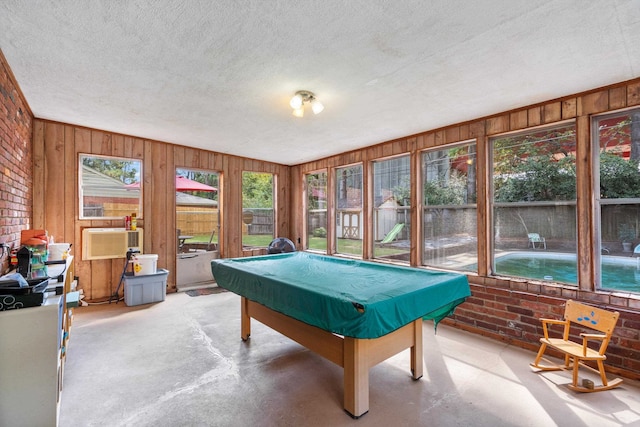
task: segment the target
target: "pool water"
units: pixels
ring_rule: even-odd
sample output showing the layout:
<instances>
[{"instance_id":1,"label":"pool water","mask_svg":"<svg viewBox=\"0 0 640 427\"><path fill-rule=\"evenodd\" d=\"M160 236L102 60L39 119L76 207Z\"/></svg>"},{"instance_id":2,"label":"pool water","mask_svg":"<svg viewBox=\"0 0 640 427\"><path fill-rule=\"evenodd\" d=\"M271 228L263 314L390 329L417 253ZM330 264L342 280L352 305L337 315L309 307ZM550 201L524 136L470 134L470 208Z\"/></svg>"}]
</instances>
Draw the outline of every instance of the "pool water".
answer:
<instances>
[{"instance_id":1,"label":"pool water","mask_svg":"<svg viewBox=\"0 0 640 427\"><path fill-rule=\"evenodd\" d=\"M573 284L577 284L577 271L575 255L558 254L522 253L512 253L496 258L496 273L501 275L522 277ZM602 288L634 292L640 292L640 261L634 258L602 256Z\"/></svg>"}]
</instances>

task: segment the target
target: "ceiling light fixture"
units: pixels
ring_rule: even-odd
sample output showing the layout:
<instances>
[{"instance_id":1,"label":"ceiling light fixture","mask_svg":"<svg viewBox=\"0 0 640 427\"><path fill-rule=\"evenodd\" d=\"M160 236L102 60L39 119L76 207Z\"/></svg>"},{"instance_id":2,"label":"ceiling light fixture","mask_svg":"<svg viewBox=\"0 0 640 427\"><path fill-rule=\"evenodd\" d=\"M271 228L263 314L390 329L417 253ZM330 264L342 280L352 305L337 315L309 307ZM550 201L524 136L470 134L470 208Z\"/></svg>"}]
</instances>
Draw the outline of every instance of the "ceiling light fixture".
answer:
<instances>
[{"instance_id":1,"label":"ceiling light fixture","mask_svg":"<svg viewBox=\"0 0 640 427\"><path fill-rule=\"evenodd\" d=\"M322 103L318 100L312 92L302 90L296 92L294 96L290 101L290 105L293 110L293 115L297 117L304 117L304 103L310 103L311 107L314 114L318 114L323 111L324 107Z\"/></svg>"}]
</instances>

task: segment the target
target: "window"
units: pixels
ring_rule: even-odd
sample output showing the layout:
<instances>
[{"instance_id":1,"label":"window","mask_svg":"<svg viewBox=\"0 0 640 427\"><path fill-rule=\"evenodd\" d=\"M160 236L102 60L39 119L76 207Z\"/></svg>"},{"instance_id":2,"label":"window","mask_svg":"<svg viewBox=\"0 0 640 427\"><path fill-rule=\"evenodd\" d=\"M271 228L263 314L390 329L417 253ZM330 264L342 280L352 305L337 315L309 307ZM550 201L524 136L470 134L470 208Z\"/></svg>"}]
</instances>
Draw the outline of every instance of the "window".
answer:
<instances>
[{"instance_id":1,"label":"window","mask_svg":"<svg viewBox=\"0 0 640 427\"><path fill-rule=\"evenodd\" d=\"M336 215L336 219L335 234L337 247L336 252L342 254L362 256L362 244L363 228L362 224L363 216L363 194L362 196L363 182L362 165L356 165L347 167L339 168L335 169L336 191L336 201L335 205Z\"/></svg>"},{"instance_id":2,"label":"window","mask_svg":"<svg viewBox=\"0 0 640 427\"><path fill-rule=\"evenodd\" d=\"M632 292L640 292L640 269L637 257L640 251L638 235L640 228L640 108L596 117L593 121L595 160L598 172L597 182L594 188L599 188L599 198L596 194L596 201L599 206L599 234L601 254L599 264L599 288Z\"/></svg>"},{"instance_id":3,"label":"window","mask_svg":"<svg viewBox=\"0 0 640 427\"><path fill-rule=\"evenodd\" d=\"M476 161L475 144L465 144L450 148L425 152L422 155L423 233L423 265L467 271L477 271L477 227L476 186Z\"/></svg>"},{"instance_id":4,"label":"window","mask_svg":"<svg viewBox=\"0 0 640 427\"><path fill-rule=\"evenodd\" d=\"M178 238L178 252L189 252L194 250L203 251L211 251L217 249L220 226L219 221L220 217L219 202L219 175L213 172L185 169L176 169L176 230Z\"/></svg>"},{"instance_id":5,"label":"window","mask_svg":"<svg viewBox=\"0 0 640 427\"><path fill-rule=\"evenodd\" d=\"M500 136L492 139L493 171L493 270L495 274L567 283L577 285L576 238L576 217L575 126L571 124L557 127L534 130L523 133Z\"/></svg>"},{"instance_id":6,"label":"window","mask_svg":"<svg viewBox=\"0 0 640 427\"><path fill-rule=\"evenodd\" d=\"M392 259L409 262L411 217L410 212L410 155L386 160L373 162L374 208L373 212L374 258Z\"/></svg>"},{"instance_id":7,"label":"window","mask_svg":"<svg viewBox=\"0 0 640 427\"><path fill-rule=\"evenodd\" d=\"M307 199L306 204L307 234L306 238L307 244L307 249L326 252L327 248L327 171L310 174L307 174L305 178Z\"/></svg>"},{"instance_id":8,"label":"window","mask_svg":"<svg viewBox=\"0 0 640 427\"><path fill-rule=\"evenodd\" d=\"M242 191L243 218L242 235L242 241L243 247L267 247L274 237L274 226L275 222L274 213L274 175L269 173L243 172Z\"/></svg>"},{"instance_id":9,"label":"window","mask_svg":"<svg viewBox=\"0 0 640 427\"><path fill-rule=\"evenodd\" d=\"M80 219L122 219L126 216L135 213L138 218L142 217L141 177L142 171L142 161L113 157L80 154L79 159L79 189Z\"/></svg>"}]
</instances>

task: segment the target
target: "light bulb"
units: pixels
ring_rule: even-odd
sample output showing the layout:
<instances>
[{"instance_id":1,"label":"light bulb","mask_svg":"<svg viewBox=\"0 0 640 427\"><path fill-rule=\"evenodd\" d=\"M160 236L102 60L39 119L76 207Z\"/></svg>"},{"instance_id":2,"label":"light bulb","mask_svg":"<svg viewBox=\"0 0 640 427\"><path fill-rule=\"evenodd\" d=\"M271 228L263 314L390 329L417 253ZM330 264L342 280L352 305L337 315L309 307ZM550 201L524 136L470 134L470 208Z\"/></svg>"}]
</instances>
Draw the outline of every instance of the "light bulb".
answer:
<instances>
[{"instance_id":1,"label":"light bulb","mask_svg":"<svg viewBox=\"0 0 640 427\"><path fill-rule=\"evenodd\" d=\"M301 95L297 94L290 100L290 106L295 110L296 110L301 108L303 103L303 99Z\"/></svg>"},{"instance_id":2,"label":"light bulb","mask_svg":"<svg viewBox=\"0 0 640 427\"><path fill-rule=\"evenodd\" d=\"M296 108L294 109L292 114L296 117L302 118L304 115L304 109L301 104L300 108Z\"/></svg>"},{"instance_id":3,"label":"light bulb","mask_svg":"<svg viewBox=\"0 0 640 427\"><path fill-rule=\"evenodd\" d=\"M314 99L311 103L312 109L314 113L314 114L318 114L323 111L324 107L322 103L316 99Z\"/></svg>"}]
</instances>

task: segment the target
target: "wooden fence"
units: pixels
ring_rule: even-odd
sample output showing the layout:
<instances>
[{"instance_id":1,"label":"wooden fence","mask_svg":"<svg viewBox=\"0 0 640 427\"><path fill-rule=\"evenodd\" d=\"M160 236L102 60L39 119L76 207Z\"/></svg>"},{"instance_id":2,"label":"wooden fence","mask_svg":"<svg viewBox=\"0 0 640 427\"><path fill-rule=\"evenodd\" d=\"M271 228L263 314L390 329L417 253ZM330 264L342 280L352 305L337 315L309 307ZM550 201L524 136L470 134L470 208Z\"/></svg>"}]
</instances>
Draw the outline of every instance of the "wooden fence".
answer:
<instances>
[{"instance_id":1,"label":"wooden fence","mask_svg":"<svg viewBox=\"0 0 640 427\"><path fill-rule=\"evenodd\" d=\"M189 235L193 236L202 235L210 235L214 229L218 235L218 219L219 217L217 208L205 207L181 206L177 206L176 211L176 229L180 230L180 235Z\"/></svg>"}]
</instances>

